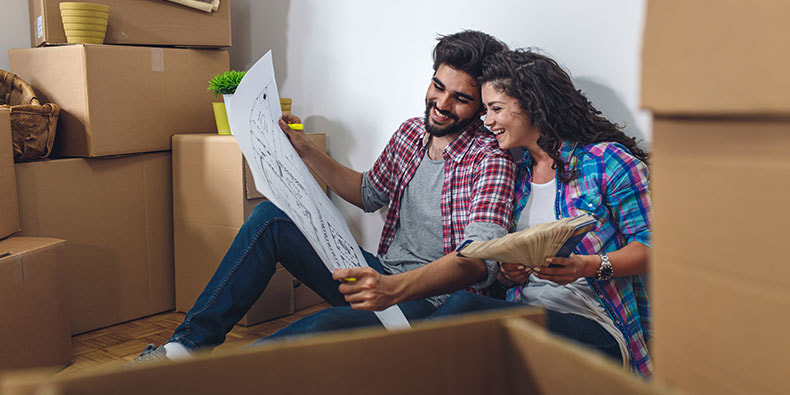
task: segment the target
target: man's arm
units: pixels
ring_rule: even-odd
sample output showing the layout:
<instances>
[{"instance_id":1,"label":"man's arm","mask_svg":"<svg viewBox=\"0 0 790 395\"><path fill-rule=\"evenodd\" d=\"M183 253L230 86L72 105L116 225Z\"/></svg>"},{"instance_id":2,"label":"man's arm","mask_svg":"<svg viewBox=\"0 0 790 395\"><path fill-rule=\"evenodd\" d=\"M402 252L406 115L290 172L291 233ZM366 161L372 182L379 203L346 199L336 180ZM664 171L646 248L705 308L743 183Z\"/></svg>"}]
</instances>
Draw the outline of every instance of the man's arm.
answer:
<instances>
[{"instance_id":1,"label":"man's arm","mask_svg":"<svg viewBox=\"0 0 790 395\"><path fill-rule=\"evenodd\" d=\"M382 275L370 267L341 269L333 273L333 278L342 281L339 290L354 309L363 310L379 311L396 304L404 302L452 292L465 287L469 284L483 281L487 275L487 270L483 260L460 257L456 252L452 252L422 267L402 273L391 275ZM345 280L350 278L356 279L350 282Z\"/></svg>"},{"instance_id":2,"label":"man's arm","mask_svg":"<svg viewBox=\"0 0 790 395\"><path fill-rule=\"evenodd\" d=\"M362 173L353 170L341 164L319 149L307 138L303 132L293 130L286 124L291 123L302 123L297 116L290 114L285 114L278 124L288 137L291 143L304 162L323 179L334 192L347 201L363 209L361 188L362 184Z\"/></svg>"}]
</instances>

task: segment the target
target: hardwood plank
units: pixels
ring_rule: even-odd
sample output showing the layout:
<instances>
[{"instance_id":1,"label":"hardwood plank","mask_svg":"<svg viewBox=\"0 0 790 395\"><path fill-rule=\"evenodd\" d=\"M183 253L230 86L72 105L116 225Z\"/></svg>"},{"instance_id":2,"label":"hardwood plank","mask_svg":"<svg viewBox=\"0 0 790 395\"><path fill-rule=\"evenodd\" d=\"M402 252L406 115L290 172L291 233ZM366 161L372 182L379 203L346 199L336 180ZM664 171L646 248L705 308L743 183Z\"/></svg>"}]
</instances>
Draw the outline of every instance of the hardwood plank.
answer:
<instances>
[{"instance_id":1,"label":"hardwood plank","mask_svg":"<svg viewBox=\"0 0 790 395\"><path fill-rule=\"evenodd\" d=\"M64 375L120 365L132 360L149 343L161 345L170 337L175 329L182 321L186 314L175 312L165 312L75 336L72 338L73 362L57 374ZM248 327L236 325L227 336L226 342L217 349L231 350L243 347L261 338L269 335L303 317L329 307L328 303L322 303L302 310L290 315Z\"/></svg>"}]
</instances>

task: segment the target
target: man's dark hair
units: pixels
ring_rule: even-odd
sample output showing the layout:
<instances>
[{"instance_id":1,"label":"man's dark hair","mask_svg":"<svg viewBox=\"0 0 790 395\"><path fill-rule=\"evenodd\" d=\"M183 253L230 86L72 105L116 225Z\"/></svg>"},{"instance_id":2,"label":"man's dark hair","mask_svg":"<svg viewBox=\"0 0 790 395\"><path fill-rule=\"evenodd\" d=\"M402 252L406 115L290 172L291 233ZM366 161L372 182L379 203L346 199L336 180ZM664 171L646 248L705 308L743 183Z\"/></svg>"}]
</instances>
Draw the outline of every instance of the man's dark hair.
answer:
<instances>
[{"instance_id":1,"label":"man's dark hair","mask_svg":"<svg viewBox=\"0 0 790 395\"><path fill-rule=\"evenodd\" d=\"M457 70L463 71L470 75L477 80L482 74L482 61L486 57L508 49L505 44L492 36L482 32L470 30L465 30L460 32L437 37L439 41L435 47L433 53L433 68L435 72L441 64L446 64Z\"/></svg>"}]
</instances>

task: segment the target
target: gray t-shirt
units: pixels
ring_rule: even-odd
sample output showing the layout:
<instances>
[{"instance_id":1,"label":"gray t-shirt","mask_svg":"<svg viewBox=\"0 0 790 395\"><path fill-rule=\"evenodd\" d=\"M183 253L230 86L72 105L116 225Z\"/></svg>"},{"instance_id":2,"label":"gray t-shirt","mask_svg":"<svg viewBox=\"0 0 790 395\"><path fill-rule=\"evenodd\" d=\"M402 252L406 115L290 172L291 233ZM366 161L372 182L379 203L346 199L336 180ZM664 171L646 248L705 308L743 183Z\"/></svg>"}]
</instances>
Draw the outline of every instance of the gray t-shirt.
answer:
<instances>
[{"instance_id":1,"label":"gray t-shirt","mask_svg":"<svg viewBox=\"0 0 790 395\"><path fill-rule=\"evenodd\" d=\"M396 274L415 269L440 258L444 255L443 247L441 205L441 195L444 179L444 160L433 160L427 157L427 149L424 157L405 189L402 197L399 220L392 243L385 254L379 258L383 266L389 273ZM372 211L389 203L389 197L375 189L366 174L363 174L362 192L363 204L366 211ZM465 236L474 240L486 240L503 236L507 231L499 226L487 223L471 223L465 230ZM474 287L489 286L496 274L497 267L495 262L486 261L489 277ZM448 294L427 298L427 300L436 306L442 305Z\"/></svg>"}]
</instances>

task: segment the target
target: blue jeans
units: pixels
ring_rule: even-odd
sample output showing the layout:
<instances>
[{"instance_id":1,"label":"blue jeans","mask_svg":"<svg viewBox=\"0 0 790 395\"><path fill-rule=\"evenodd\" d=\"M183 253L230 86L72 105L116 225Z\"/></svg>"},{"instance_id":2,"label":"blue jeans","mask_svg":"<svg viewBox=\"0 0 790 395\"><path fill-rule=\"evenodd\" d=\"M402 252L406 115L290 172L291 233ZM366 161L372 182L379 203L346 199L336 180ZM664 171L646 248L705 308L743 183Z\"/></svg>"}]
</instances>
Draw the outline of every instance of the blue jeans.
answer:
<instances>
[{"instance_id":1,"label":"blue jeans","mask_svg":"<svg viewBox=\"0 0 790 395\"><path fill-rule=\"evenodd\" d=\"M275 271L277 262L281 263L290 273L335 307L314 314L299 320L269 337L273 338L359 327L381 325L373 312L352 310L338 289L339 282L332 279L331 274L303 235L287 215L270 202L264 201L256 206L249 218L242 226L213 276L169 341L181 343L189 349L209 349L223 343L226 335L257 300L263 292ZM425 318L436 310L426 299L399 304L408 320ZM382 273L387 274L377 258L363 249L363 254L369 266Z\"/></svg>"},{"instance_id":2,"label":"blue jeans","mask_svg":"<svg viewBox=\"0 0 790 395\"><path fill-rule=\"evenodd\" d=\"M547 330L558 335L598 350L622 362L622 355L618 344L614 337L599 324L592 320L575 314L562 313L551 310L546 310ZM492 298L463 291L459 291L452 294L448 299L430 318L437 319L469 313L508 308L523 307L523 305Z\"/></svg>"}]
</instances>

